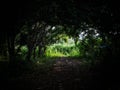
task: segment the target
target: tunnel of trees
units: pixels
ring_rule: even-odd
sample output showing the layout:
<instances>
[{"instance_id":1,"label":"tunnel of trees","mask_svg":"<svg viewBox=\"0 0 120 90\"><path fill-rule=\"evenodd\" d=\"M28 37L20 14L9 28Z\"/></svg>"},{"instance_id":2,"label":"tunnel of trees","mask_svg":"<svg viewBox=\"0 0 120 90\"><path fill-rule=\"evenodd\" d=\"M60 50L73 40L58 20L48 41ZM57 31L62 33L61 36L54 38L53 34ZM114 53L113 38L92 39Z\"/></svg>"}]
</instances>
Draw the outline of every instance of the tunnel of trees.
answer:
<instances>
[{"instance_id":1,"label":"tunnel of trees","mask_svg":"<svg viewBox=\"0 0 120 90\"><path fill-rule=\"evenodd\" d=\"M8 66L9 68L13 67L14 68L19 67L21 62L33 63L38 62L38 58L40 61L44 57L46 57L46 51L50 52L50 46L56 43L70 43L69 40L71 39L74 41L75 47L68 47L71 48L76 49L74 53L76 53L78 59L85 59L87 63L94 66L94 72L99 72L103 73L99 75L102 76L104 72L104 78L106 79L105 83L109 83L110 86L106 86L107 90L118 90L118 83L120 82L119 77L119 73L120 45L120 17L119 19L120 14L120 10L119 3L116 1L110 0L112 1L102 0L66 0L68 1L62 0L53 0L49 1L41 0L35 0L33 1L14 1L14 3L10 1L8 2L3 2L4 6L1 14L1 18L2 28L0 32L0 62L7 60ZM1 64L0 69L0 79L3 79L3 83L5 80L1 77L7 78L7 75L3 74L8 74L6 70L4 65ZM63 52L59 47L56 46L52 48L54 51L57 47L57 50L64 53L67 52L71 52L71 59L73 54L68 48L62 48ZM43 90L49 90L48 88ZM72 90L78 90L77 88ZM86 90L85 88L81 90ZM10 70L12 69L7 69Z\"/></svg>"}]
</instances>

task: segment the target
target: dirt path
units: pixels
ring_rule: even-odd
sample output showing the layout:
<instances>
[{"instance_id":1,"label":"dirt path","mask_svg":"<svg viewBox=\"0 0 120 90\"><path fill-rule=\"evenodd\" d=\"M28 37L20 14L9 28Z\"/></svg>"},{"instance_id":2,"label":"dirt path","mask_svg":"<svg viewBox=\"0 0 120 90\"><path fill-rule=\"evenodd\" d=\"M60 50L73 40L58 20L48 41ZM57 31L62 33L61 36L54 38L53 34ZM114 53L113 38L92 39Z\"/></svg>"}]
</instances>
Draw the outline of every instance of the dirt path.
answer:
<instances>
[{"instance_id":1,"label":"dirt path","mask_svg":"<svg viewBox=\"0 0 120 90\"><path fill-rule=\"evenodd\" d=\"M83 84L85 83L82 83L82 79L80 77L80 72L82 72L80 69L81 63L83 63L77 60L75 60L68 58L59 58L61 59L57 60L53 66L52 74L53 82L53 89L51 90L80 90L84 88L84 90L85 90L85 86ZM81 75L82 77L82 74Z\"/></svg>"},{"instance_id":2,"label":"dirt path","mask_svg":"<svg viewBox=\"0 0 120 90\"><path fill-rule=\"evenodd\" d=\"M91 73L84 72L81 68L82 62L79 61L81 60L77 60L69 58L61 57L63 58L58 58L53 65L52 69L48 72L37 71L27 74L24 75L17 78L13 78L8 80L8 82L4 82L6 86L5 86L0 90L11 90L9 89L14 90L89 90L87 85L88 85L90 78L87 78L92 76L89 74ZM87 77L86 74L86 73L87 73Z\"/></svg>"}]
</instances>

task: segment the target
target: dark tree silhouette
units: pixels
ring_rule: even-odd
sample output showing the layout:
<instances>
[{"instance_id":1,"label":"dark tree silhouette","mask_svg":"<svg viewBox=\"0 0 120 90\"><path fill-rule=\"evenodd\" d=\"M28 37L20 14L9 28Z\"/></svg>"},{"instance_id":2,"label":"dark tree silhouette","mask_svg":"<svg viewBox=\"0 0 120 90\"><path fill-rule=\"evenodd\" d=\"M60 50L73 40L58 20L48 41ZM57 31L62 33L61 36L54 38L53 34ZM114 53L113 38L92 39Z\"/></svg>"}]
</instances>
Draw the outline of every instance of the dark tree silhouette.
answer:
<instances>
[{"instance_id":1,"label":"dark tree silhouette","mask_svg":"<svg viewBox=\"0 0 120 90\"><path fill-rule=\"evenodd\" d=\"M64 31L75 38L77 40L78 35L81 30L85 30L86 26L89 25L90 25L98 29L102 38L103 38L105 44L108 40L111 44L112 52L114 52L114 57L119 57L118 52L119 54L119 40L120 34L119 30L120 26L119 13L120 9L118 4L119 3L114 1L98 0L85 0L87 1L81 0L77 0L75 1L71 0L65 1L61 0L59 1L55 0L49 1L39 0L35 0L33 1L23 1L25 2L19 1L15 1L14 3L10 2L7 3L3 2L9 8L6 8L2 11L7 11L2 13L3 16L1 17L5 17L3 20L3 27L5 27L2 31L1 39L1 43L4 43L3 45L1 44L1 48L7 46L9 54L9 59L14 61L15 53L15 41L16 35L18 35L21 31L23 26L26 25L28 26L28 32L31 32L31 30L32 26L36 24L36 22L39 22L41 25L41 22L45 22L47 26L48 25L54 26L56 25L60 25L66 28L66 27L71 29L64 29ZM30 54L30 53L33 47L35 49L36 46L39 46L39 49L43 47L48 44L36 45L37 39L30 39L34 41L28 41L28 49L29 47L28 57L32 56ZM37 30L33 30L33 32L36 34L31 33L28 34L28 37L35 38L37 37ZM41 43L44 43L45 41L44 39L40 39ZM43 32L44 34L46 33L45 29L44 27ZM44 36L43 34L44 38L45 38L45 34ZM42 32L38 33L41 34ZM31 43L32 45L29 44ZM5 44L6 42L6 46Z\"/></svg>"}]
</instances>

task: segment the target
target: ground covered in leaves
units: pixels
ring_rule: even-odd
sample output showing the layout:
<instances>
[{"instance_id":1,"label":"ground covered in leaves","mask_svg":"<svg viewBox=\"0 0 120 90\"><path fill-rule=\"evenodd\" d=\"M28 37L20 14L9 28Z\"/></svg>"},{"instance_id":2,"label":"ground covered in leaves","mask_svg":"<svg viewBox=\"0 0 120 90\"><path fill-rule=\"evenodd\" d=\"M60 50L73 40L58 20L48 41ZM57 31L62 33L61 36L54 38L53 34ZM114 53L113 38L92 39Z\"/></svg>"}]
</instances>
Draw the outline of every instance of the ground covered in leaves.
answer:
<instances>
[{"instance_id":1,"label":"ground covered in leaves","mask_svg":"<svg viewBox=\"0 0 120 90\"><path fill-rule=\"evenodd\" d=\"M88 90L92 89L97 90L104 90L102 89L110 90L114 90L108 87L110 87L110 83L107 87L106 83L107 79L106 81L100 67L98 66L100 65L95 66L91 66L91 65L86 62L88 61L77 59L78 58L73 58L59 57L61 58L56 58L51 62L44 61L43 63L42 63L38 61L33 65L34 64L28 64L29 66L29 68L19 67L25 64L26 65L25 63L20 63L17 65L12 67L12 66L7 65L5 66L4 64L4 72L1 68L0 73L1 73L0 75L1 83L0 90Z\"/></svg>"}]
</instances>

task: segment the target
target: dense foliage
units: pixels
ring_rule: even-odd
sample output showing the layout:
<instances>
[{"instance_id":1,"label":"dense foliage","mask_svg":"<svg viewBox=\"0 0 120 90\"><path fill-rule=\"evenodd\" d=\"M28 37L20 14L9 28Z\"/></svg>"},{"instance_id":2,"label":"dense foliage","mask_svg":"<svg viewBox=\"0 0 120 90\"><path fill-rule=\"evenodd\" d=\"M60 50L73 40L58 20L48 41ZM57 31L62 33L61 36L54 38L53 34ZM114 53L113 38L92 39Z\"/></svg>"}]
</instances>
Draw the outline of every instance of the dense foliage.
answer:
<instances>
[{"instance_id":1,"label":"dense foliage","mask_svg":"<svg viewBox=\"0 0 120 90\"><path fill-rule=\"evenodd\" d=\"M31 54L35 53L34 52L36 47L39 46L39 54L43 53L46 46L47 45L56 40L52 40L56 34L62 33L66 33L77 41L80 31L83 31L87 29L85 28L94 28L98 30L103 40L104 45L108 42L112 43L111 44L111 48L115 48L113 49L112 49L114 53L119 51L119 42L118 44L120 34L119 31L120 24L119 15L119 6L117 2L109 1L101 0L103 1L97 0L88 0L84 1L84 0L79 1L79 0L75 1L71 0L65 1L62 0L58 1L54 0L50 1L38 0L33 0L35 1L24 2L20 1L14 3L10 2L10 8L3 10L5 11L9 11L10 9L11 13L9 14L4 12L2 15L5 17L4 22L9 21L8 23L3 25L4 26L5 26L0 34L0 44L1 51L0 53L5 55L9 55L9 59L14 61L14 58L18 52L18 51L15 50L16 45L20 46L24 44L27 45L28 49L27 57L29 61ZM18 39L22 41L16 44L16 39ZM53 31L52 27L57 27ZM16 36L19 34L19 37ZM17 3L19 2L19 6Z\"/></svg>"},{"instance_id":2,"label":"dense foliage","mask_svg":"<svg viewBox=\"0 0 120 90\"><path fill-rule=\"evenodd\" d=\"M28 84L29 90L34 90L42 88L31 88L36 84L41 87L47 85L51 74L52 79L54 83L63 77L67 83L72 83L70 84L64 84L69 87L65 90L74 90L71 88L69 88L74 81L75 87L79 87L79 90L86 90L86 86L92 85L95 90L103 90L102 85L106 86L105 90L120 90L118 82L120 81L119 69L120 67L120 22L120 9L119 2L114 0L34 0L30 1L26 0L23 1L19 0L13 1L8 1L4 0L6 1L1 2L1 13L0 20L1 18L0 41L0 80L5 86L1 85L0 89L3 90L9 86L11 86L11 82L8 82L13 80L13 87L16 87L21 90L16 84L17 80L21 82L23 80L23 89L26 85L25 82L29 83L30 80L33 84ZM61 72L56 73L55 69L61 70ZM17 79L13 76L18 76L16 75L21 76ZM98 85L96 85L97 80L103 84L97 83ZM71 79L65 79L71 75ZM57 77L58 75L59 79L55 79L52 77ZM73 59L77 56L77 60ZM59 90L58 89L51 89L53 90ZM63 73L62 71L61 67L63 69ZM95 83L90 83L93 81ZM18 84L18 86L22 84ZM108 82L108 86L106 85ZM96 88L99 86L100 88Z\"/></svg>"}]
</instances>

